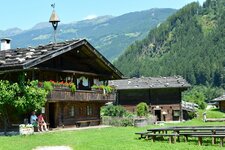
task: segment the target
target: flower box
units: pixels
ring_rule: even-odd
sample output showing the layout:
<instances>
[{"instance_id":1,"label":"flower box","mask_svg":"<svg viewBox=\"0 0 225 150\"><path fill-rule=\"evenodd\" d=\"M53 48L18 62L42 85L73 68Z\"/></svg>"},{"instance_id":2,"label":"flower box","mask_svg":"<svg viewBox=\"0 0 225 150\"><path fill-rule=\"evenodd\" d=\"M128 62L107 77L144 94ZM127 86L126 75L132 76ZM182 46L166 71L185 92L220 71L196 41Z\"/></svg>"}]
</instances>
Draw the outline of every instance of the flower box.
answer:
<instances>
[{"instance_id":1,"label":"flower box","mask_svg":"<svg viewBox=\"0 0 225 150\"><path fill-rule=\"evenodd\" d=\"M22 135L29 135L34 133L34 128L32 124L20 124L19 127L19 134Z\"/></svg>"}]
</instances>

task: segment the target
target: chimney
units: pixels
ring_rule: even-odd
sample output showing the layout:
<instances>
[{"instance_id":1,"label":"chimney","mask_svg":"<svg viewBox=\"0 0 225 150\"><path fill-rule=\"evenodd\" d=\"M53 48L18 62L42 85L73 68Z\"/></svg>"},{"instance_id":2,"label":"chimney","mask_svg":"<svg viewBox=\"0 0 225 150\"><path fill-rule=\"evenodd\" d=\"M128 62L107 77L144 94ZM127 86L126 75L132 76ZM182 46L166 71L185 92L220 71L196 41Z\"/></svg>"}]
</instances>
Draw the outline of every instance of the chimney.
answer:
<instances>
[{"instance_id":1,"label":"chimney","mask_svg":"<svg viewBox=\"0 0 225 150\"><path fill-rule=\"evenodd\" d=\"M10 42L11 40L7 38L3 38L5 39L1 39L1 50L7 50L11 48L10 46Z\"/></svg>"}]
</instances>

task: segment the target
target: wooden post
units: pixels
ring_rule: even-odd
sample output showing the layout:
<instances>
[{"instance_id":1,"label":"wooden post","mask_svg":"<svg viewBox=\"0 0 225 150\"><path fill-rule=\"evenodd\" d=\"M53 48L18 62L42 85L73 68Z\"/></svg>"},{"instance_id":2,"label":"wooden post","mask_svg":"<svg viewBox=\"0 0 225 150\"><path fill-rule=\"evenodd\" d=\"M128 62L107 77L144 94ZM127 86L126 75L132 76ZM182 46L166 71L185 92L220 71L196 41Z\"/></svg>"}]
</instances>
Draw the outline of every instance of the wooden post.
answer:
<instances>
[{"instance_id":1,"label":"wooden post","mask_svg":"<svg viewBox=\"0 0 225 150\"><path fill-rule=\"evenodd\" d=\"M216 144L216 137L212 137L212 144ZM212 134L215 135L216 133L216 131L214 130L212 130Z\"/></svg>"},{"instance_id":2,"label":"wooden post","mask_svg":"<svg viewBox=\"0 0 225 150\"><path fill-rule=\"evenodd\" d=\"M146 134L145 139L148 140L149 138L148 134ZM142 138L142 137L141 136L141 138Z\"/></svg>"},{"instance_id":3,"label":"wooden post","mask_svg":"<svg viewBox=\"0 0 225 150\"><path fill-rule=\"evenodd\" d=\"M45 107L45 118L47 123L51 122L49 120L49 104L50 103L46 102Z\"/></svg>"},{"instance_id":4,"label":"wooden post","mask_svg":"<svg viewBox=\"0 0 225 150\"><path fill-rule=\"evenodd\" d=\"M202 144L202 137L198 137L198 143L200 147Z\"/></svg>"},{"instance_id":5,"label":"wooden post","mask_svg":"<svg viewBox=\"0 0 225 150\"><path fill-rule=\"evenodd\" d=\"M188 142L188 137L189 136L185 135L185 142Z\"/></svg>"},{"instance_id":6,"label":"wooden post","mask_svg":"<svg viewBox=\"0 0 225 150\"><path fill-rule=\"evenodd\" d=\"M177 140L179 143L180 141L179 131L177 131L179 130L175 131L178 135Z\"/></svg>"},{"instance_id":7,"label":"wooden post","mask_svg":"<svg viewBox=\"0 0 225 150\"><path fill-rule=\"evenodd\" d=\"M223 147L223 146L224 140L223 142L224 138L225 137L220 137L220 146Z\"/></svg>"},{"instance_id":8,"label":"wooden post","mask_svg":"<svg viewBox=\"0 0 225 150\"><path fill-rule=\"evenodd\" d=\"M171 145L172 141L172 137L174 136L169 136L169 142Z\"/></svg>"},{"instance_id":9,"label":"wooden post","mask_svg":"<svg viewBox=\"0 0 225 150\"><path fill-rule=\"evenodd\" d=\"M55 110L54 114L55 118L55 126L58 127L60 126L61 120L60 111L59 102L57 102L55 106Z\"/></svg>"},{"instance_id":10,"label":"wooden post","mask_svg":"<svg viewBox=\"0 0 225 150\"><path fill-rule=\"evenodd\" d=\"M173 136L174 143L176 143L176 136ZM178 137L179 137L179 136L178 135Z\"/></svg>"},{"instance_id":11,"label":"wooden post","mask_svg":"<svg viewBox=\"0 0 225 150\"><path fill-rule=\"evenodd\" d=\"M183 119L183 113L182 106L182 102L180 102L180 117L179 118L181 122Z\"/></svg>"},{"instance_id":12,"label":"wooden post","mask_svg":"<svg viewBox=\"0 0 225 150\"><path fill-rule=\"evenodd\" d=\"M216 137L212 137L212 144L216 144Z\"/></svg>"},{"instance_id":13,"label":"wooden post","mask_svg":"<svg viewBox=\"0 0 225 150\"><path fill-rule=\"evenodd\" d=\"M35 80L34 70L32 70L32 80Z\"/></svg>"},{"instance_id":14,"label":"wooden post","mask_svg":"<svg viewBox=\"0 0 225 150\"><path fill-rule=\"evenodd\" d=\"M154 135L152 135L152 141L155 142L155 140L156 136Z\"/></svg>"}]
</instances>

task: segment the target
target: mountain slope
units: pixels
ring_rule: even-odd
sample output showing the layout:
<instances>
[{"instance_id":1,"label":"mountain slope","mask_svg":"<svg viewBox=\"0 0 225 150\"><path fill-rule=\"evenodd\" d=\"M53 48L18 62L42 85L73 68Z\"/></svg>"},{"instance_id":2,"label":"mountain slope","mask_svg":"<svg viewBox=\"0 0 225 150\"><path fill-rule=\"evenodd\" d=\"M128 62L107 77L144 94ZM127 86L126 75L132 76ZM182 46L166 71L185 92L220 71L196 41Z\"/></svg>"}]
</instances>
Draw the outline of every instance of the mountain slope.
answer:
<instances>
[{"instance_id":1,"label":"mountain slope","mask_svg":"<svg viewBox=\"0 0 225 150\"><path fill-rule=\"evenodd\" d=\"M18 28L12 28L8 29L3 31L4 30L0 30L0 38L3 37L8 37L16 35L22 33L20 32L24 31Z\"/></svg>"},{"instance_id":2,"label":"mountain slope","mask_svg":"<svg viewBox=\"0 0 225 150\"><path fill-rule=\"evenodd\" d=\"M69 24L64 24L60 23L59 26L57 36L57 41L69 40L73 38L86 38L101 52L109 59L112 60L118 57L122 53L124 49L134 41L142 38L147 35L147 32L158 24L166 20L166 18L175 12L177 10L171 9L151 9L144 11L136 12L125 14L121 16L115 17L109 16L105 16L99 17L94 19L81 21ZM20 47L33 46L41 44L45 44L53 40L52 33L53 35L53 29L48 24L44 23L40 23L31 29L15 35L11 36L12 42L12 47Z\"/></svg>"},{"instance_id":3,"label":"mountain slope","mask_svg":"<svg viewBox=\"0 0 225 150\"><path fill-rule=\"evenodd\" d=\"M135 76L158 76L181 75L187 79L191 84L211 84L217 86L224 86L225 78L225 24L225 0L207 0L202 7L196 2L189 4L167 19L167 21L151 31L145 39L137 42L128 47L124 54L114 63L125 75L132 77Z\"/></svg>"}]
</instances>

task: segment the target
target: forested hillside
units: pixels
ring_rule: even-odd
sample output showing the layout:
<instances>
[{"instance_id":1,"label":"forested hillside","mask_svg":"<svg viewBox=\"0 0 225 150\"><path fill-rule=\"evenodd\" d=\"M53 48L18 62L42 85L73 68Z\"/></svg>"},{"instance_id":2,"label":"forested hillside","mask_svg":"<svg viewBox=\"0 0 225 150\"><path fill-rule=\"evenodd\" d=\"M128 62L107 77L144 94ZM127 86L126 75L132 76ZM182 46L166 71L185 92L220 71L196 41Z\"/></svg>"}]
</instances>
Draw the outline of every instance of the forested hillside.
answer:
<instances>
[{"instance_id":1,"label":"forested hillside","mask_svg":"<svg viewBox=\"0 0 225 150\"><path fill-rule=\"evenodd\" d=\"M186 6L170 17L166 21L156 28L150 31L148 35L144 40L138 41L128 47L124 54L114 63L126 76L134 77L143 76L163 76L180 75L187 79L191 84L200 84L218 86L224 86L225 78L225 0L206 0L202 7L196 1Z\"/></svg>"}]
</instances>

